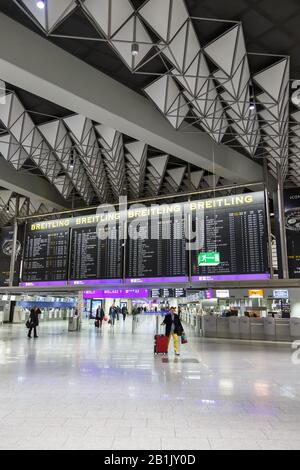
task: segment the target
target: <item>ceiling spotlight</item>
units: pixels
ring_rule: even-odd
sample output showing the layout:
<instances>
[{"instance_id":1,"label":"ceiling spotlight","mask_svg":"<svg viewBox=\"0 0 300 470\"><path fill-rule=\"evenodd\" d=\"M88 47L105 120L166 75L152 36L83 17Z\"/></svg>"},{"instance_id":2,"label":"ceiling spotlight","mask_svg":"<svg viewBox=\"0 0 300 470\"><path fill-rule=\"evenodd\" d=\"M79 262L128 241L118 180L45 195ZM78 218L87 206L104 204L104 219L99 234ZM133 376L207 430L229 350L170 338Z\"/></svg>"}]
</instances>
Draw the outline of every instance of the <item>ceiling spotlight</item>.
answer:
<instances>
[{"instance_id":1,"label":"ceiling spotlight","mask_svg":"<svg viewBox=\"0 0 300 470\"><path fill-rule=\"evenodd\" d=\"M139 53L139 44L137 43L133 43L131 48L132 54L133 56L137 56Z\"/></svg>"},{"instance_id":2,"label":"ceiling spotlight","mask_svg":"<svg viewBox=\"0 0 300 470\"><path fill-rule=\"evenodd\" d=\"M74 167L74 158L71 158L70 163L70 169L73 169Z\"/></svg>"},{"instance_id":3,"label":"ceiling spotlight","mask_svg":"<svg viewBox=\"0 0 300 470\"><path fill-rule=\"evenodd\" d=\"M9 213L10 211L10 206L8 202L6 209L6 212Z\"/></svg>"},{"instance_id":4,"label":"ceiling spotlight","mask_svg":"<svg viewBox=\"0 0 300 470\"><path fill-rule=\"evenodd\" d=\"M250 111L254 111L256 108L254 101L251 101L249 107Z\"/></svg>"},{"instance_id":5,"label":"ceiling spotlight","mask_svg":"<svg viewBox=\"0 0 300 470\"><path fill-rule=\"evenodd\" d=\"M45 1L40 0L36 2L37 7L40 9L44 9L45 7Z\"/></svg>"}]
</instances>

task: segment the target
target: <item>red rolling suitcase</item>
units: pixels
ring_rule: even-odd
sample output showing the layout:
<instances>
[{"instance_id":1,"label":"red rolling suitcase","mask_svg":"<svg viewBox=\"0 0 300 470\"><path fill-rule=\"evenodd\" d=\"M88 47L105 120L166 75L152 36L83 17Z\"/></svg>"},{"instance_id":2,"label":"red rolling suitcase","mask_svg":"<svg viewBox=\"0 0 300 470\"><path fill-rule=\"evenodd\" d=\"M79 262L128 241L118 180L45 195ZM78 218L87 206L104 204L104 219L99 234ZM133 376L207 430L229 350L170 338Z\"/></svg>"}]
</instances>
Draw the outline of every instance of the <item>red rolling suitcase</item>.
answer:
<instances>
[{"instance_id":1,"label":"red rolling suitcase","mask_svg":"<svg viewBox=\"0 0 300 470\"><path fill-rule=\"evenodd\" d=\"M167 354L168 350L168 337L164 335L155 335L154 340L154 354Z\"/></svg>"}]
</instances>

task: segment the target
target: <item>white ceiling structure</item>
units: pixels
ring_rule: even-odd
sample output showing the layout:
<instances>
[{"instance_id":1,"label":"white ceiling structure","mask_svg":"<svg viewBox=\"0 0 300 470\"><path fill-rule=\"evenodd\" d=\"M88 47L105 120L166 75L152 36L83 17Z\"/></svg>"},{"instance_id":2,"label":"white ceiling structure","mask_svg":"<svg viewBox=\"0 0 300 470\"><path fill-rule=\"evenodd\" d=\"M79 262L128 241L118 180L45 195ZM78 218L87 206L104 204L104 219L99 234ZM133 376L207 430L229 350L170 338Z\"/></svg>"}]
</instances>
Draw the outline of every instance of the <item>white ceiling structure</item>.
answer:
<instances>
[{"instance_id":1,"label":"white ceiling structure","mask_svg":"<svg viewBox=\"0 0 300 470\"><path fill-rule=\"evenodd\" d=\"M165 68L161 73L154 72L153 80L143 91L166 118L172 127L183 132L207 132L216 143L224 142L234 148L243 148L252 158L267 159L270 172L276 177L276 167L279 163L284 177L295 184L299 184L300 162L300 111L289 115L290 66L288 57L275 57L272 66L252 75L249 65L242 24L231 22L224 34L207 44L201 44L197 36L195 25L200 19L190 17L184 0L146 0L140 8L135 10L130 0L49 0L45 2L45 9L39 11L34 0L15 0L16 4L30 15L48 37L55 33L56 29L78 8L82 9L100 35L134 74L151 72L151 62L159 57ZM120 172L122 185L127 165L113 164L111 173ZM116 155L119 136L115 134L115 150L107 148L107 153ZM132 44L138 44L138 55L132 55ZM254 104L254 109L250 109L250 104Z\"/></svg>"},{"instance_id":2,"label":"white ceiling structure","mask_svg":"<svg viewBox=\"0 0 300 470\"><path fill-rule=\"evenodd\" d=\"M13 168L18 171L37 169L42 176L58 190L64 200L71 201L75 193L85 205L115 201L122 195L126 195L131 199L162 194L170 194L203 188L213 188L213 180L207 179L209 174L202 169L193 167L191 171L185 162L151 148L144 142L131 140L116 130L104 125L95 123L81 115L75 114L62 118L48 118L48 122L39 125L35 124L30 111L26 110L15 92L7 91L0 108L0 153ZM15 215L16 205L16 196L13 191L2 189L0 193L0 223L5 224ZM20 197L19 215L41 214L53 211L55 206L31 197L29 209L25 197ZM227 186L231 183L222 178L217 178L221 186ZM28 166L28 162L32 162L32 168Z\"/></svg>"}]
</instances>

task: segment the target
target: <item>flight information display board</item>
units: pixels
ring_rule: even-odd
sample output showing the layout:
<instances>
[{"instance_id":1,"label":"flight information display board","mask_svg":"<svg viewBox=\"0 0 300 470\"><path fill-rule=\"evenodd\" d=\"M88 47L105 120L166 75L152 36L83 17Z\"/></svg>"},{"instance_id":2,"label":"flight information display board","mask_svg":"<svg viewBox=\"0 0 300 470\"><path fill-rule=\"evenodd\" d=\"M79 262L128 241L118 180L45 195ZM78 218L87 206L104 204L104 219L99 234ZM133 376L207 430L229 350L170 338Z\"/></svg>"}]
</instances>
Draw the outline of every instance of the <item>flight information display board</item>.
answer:
<instances>
[{"instance_id":1,"label":"flight information display board","mask_svg":"<svg viewBox=\"0 0 300 470\"><path fill-rule=\"evenodd\" d=\"M122 243L119 237L119 224L115 224L106 232L106 239L98 238L97 227L93 226L88 227L72 228L71 233L70 276L70 280L98 280L117 280L123 278L123 254Z\"/></svg>"},{"instance_id":2,"label":"flight information display board","mask_svg":"<svg viewBox=\"0 0 300 470\"><path fill-rule=\"evenodd\" d=\"M113 212L73 218L33 223L27 231L25 244L22 280L28 283L69 283L70 285L121 284L125 278L125 284L136 287L140 284L161 283L187 283L191 278L192 282L234 280L257 280L269 278L267 247L267 232L264 193L258 192L183 203L155 205L128 209L126 224L123 219L123 213ZM124 226L127 226L127 240L124 234ZM216 263L211 265L211 258Z\"/></svg>"},{"instance_id":3,"label":"flight information display board","mask_svg":"<svg viewBox=\"0 0 300 470\"><path fill-rule=\"evenodd\" d=\"M26 235L25 249L23 263L22 278L24 282L47 281L53 282L60 281L66 281L68 274L68 258L69 236L69 228L60 228L56 230L33 231L29 230Z\"/></svg>"},{"instance_id":4,"label":"flight information display board","mask_svg":"<svg viewBox=\"0 0 300 470\"><path fill-rule=\"evenodd\" d=\"M175 288L171 289L167 288L165 289L154 289L150 290L150 297L153 298L182 298L186 297L186 289L182 288Z\"/></svg>"},{"instance_id":5,"label":"flight information display board","mask_svg":"<svg viewBox=\"0 0 300 470\"><path fill-rule=\"evenodd\" d=\"M150 217L144 220L142 217L129 218L128 236L126 256L126 282L133 284L141 282L186 282L188 279L188 253L186 249L186 243L184 225L184 218L180 216L175 216L173 212L169 217L165 217L165 214L158 214L153 211Z\"/></svg>"},{"instance_id":6,"label":"flight information display board","mask_svg":"<svg viewBox=\"0 0 300 470\"><path fill-rule=\"evenodd\" d=\"M200 215L193 214L192 226L193 232L202 234L198 241L199 246L191 252L192 268L192 281L229 280L256 280L268 278L267 231L265 208L265 200L263 192L252 193L194 202L194 209L200 209ZM220 263L216 266L199 266L199 253L220 253Z\"/></svg>"}]
</instances>

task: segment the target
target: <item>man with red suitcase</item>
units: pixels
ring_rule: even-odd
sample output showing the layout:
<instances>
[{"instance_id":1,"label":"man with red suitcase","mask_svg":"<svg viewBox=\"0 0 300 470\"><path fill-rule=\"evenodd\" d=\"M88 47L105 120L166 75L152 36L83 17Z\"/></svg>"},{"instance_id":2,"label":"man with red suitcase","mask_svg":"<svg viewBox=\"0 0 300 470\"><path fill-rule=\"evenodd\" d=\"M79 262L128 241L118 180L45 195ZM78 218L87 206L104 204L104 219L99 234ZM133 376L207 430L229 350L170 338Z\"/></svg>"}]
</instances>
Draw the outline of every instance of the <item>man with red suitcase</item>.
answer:
<instances>
[{"instance_id":1,"label":"man with red suitcase","mask_svg":"<svg viewBox=\"0 0 300 470\"><path fill-rule=\"evenodd\" d=\"M179 338L182 334L184 330L181 323L180 319L176 312L176 308L172 307L169 312L165 317L164 322L161 324L166 326L166 331L165 336L167 339L167 350L169 345L171 337L173 338L174 350L175 355L178 356L180 355L179 350Z\"/></svg>"}]
</instances>

